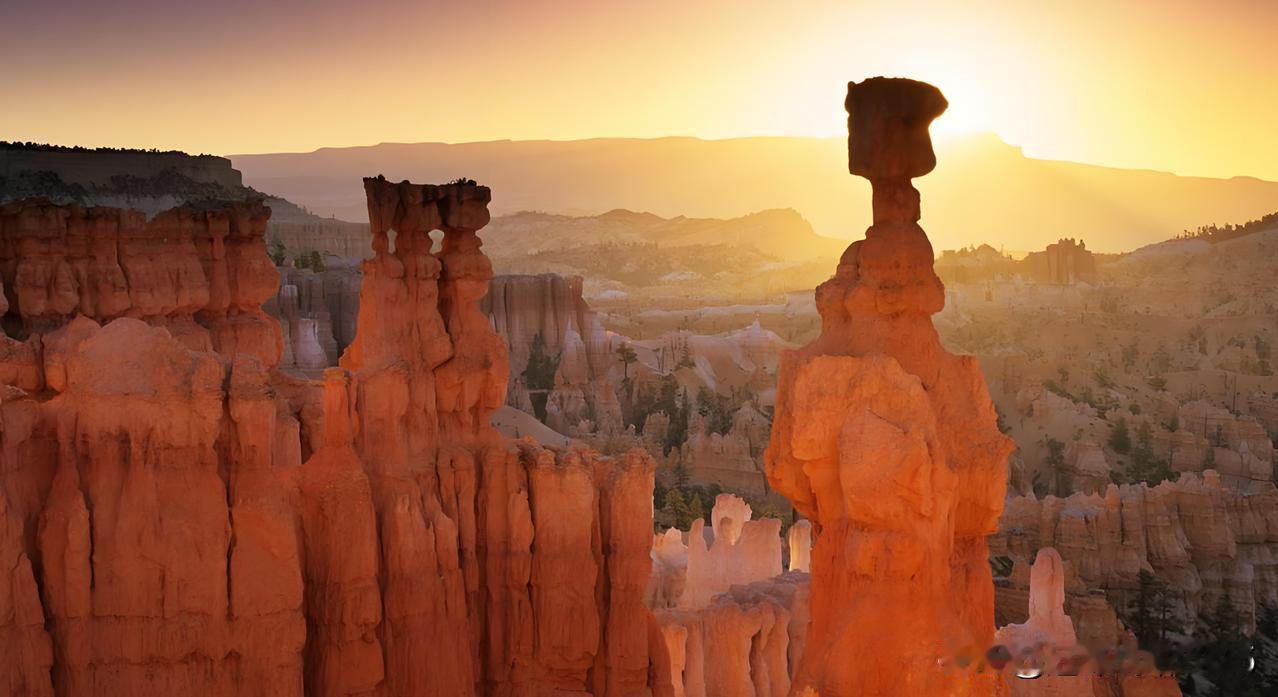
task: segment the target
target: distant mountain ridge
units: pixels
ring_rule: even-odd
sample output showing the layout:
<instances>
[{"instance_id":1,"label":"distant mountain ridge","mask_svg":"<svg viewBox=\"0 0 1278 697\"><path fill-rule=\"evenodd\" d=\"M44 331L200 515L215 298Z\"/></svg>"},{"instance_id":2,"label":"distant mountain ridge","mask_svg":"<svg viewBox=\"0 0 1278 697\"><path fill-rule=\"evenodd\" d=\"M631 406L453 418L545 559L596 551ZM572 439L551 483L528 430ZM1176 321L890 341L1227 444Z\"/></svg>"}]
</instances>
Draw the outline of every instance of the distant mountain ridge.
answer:
<instances>
[{"instance_id":1,"label":"distant mountain ridge","mask_svg":"<svg viewBox=\"0 0 1278 697\"><path fill-rule=\"evenodd\" d=\"M313 152L230 156L250 185L299 202L318 213L361 222L365 216L360 178L373 174L422 182L445 181L463 174L493 188L495 215L534 210L590 217L618 208L671 217L733 218L766 209L793 209L810 222L818 235L856 239L869 224L869 184L847 174L846 143L842 138L762 137L717 140L671 137L652 139L607 138L572 141L497 141L455 144L427 143L324 148ZM934 173L915 181L924 199L923 222L938 250L982 241L1015 249L1036 249L1063 237L1084 237L1097 252L1127 251L1211 223L1254 218L1278 208L1278 183L1249 178L1213 179L1027 158L1018 149L989 135L937 143L939 165Z\"/></svg>"}]
</instances>

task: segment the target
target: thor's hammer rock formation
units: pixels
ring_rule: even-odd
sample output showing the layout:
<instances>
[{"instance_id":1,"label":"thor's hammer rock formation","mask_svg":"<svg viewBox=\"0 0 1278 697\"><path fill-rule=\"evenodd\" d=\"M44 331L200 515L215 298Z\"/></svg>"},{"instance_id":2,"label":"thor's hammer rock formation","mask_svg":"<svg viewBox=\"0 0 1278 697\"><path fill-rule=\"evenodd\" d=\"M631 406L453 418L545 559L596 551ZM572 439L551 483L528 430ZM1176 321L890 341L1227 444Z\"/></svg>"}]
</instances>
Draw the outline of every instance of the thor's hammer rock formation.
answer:
<instances>
[{"instance_id":1,"label":"thor's hammer rock formation","mask_svg":"<svg viewBox=\"0 0 1278 697\"><path fill-rule=\"evenodd\" d=\"M948 105L937 88L911 80L876 78L849 84L849 170L873 183L873 226L843 254L834 276L815 290L823 331L810 345L782 354L771 443L765 457L769 482L813 522L816 539L811 558L811 625L792 693L828 697L926 697L997 694L1001 677L957 669L950 658L988 647L994 631L993 588L985 537L996 531L1006 486L1006 460L1014 444L997 430L995 412L975 359L945 352L930 317L943 308L944 290L933 270L933 249L920 225L919 196L909 179L929 173L936 164L927 127Z\"/></svg>"}]
</instances>

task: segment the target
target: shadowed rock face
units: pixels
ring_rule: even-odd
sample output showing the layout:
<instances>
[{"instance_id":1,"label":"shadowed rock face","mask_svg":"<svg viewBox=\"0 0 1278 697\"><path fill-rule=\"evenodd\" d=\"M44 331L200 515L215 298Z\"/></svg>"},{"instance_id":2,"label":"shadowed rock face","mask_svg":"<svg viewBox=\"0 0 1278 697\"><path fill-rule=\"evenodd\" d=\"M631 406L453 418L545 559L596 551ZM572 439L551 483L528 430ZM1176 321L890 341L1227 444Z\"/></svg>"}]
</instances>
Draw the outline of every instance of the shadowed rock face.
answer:
<instances>
[{"instance_id":1,"label":"shadowed rock face","mask_svg":"<svg viewBox=\"0 0 1278 697\"><path fill-rule=\"evenodd\" d=\"M908 180L932 172L936 163L928 129L930 123L944 112L948 104L938 89L928 84L906 79L877 77L849 85L845 106L849 114L849 172L870 179L873 186L873 219L875 224L916 221L920 218L919 195Z\"/></svg>"},{"instance_id":2,"label":"shadowed rock face","mask_svg":"<svg viewBox=\"0 0 1278 697\"><path fill-rule=\"evenodd\" d=\"M860 83L850 82L845 107L849 115L849 172L872 180L908 179L925 175L934 169L936 162L928 129L931 122L946 110L948 103L938 88L926 83L902 78L874 77Z\"/></svg>"},{"instance_id":3,"label":"shadowed rock face","mask_svg":"<svg viewBox=\"0 0 1278 697\"><path fill-rule=\"evenodd\" d=\"M12 302L5 320L7 332L24 336L56 329L80 314L101 323L127 316L166 328L192 350L249 353L270 367L279 361L282 344L278 325L263 313L260 306L273 294L277 275L265 254L264 231L271 211L259 201L191 204L165 211L148 220L142 213L126 209L53 204L43 199L29 199L0 206L0 275Z\"/></svg>"},{"instance_id":4,"label":"shadowed rock face","mask_svg":"<svg viewBox=\"0 0 1278 697\"><path fill-rule=\"evenodd\" d=\"M642 690L648 679L647 611L642 601L650 565L653 461L639 451L612 460L583 449L555 450L503 439L488 423L506 388L506 351L477 305L492 274L476 233L487 221L488 189L471 184L433 187L366 181L374 255L364 263L356 335L339 362L318 380L306 380L272 369L279 356L279 326L259 309L276 285L257 217L240 226L236 212L162 214L144 226L134 212L39 205L4 213L0 273L12 280L5 326L20 328L27 339L2 338L0 405L0 693L19 695L453 696L576 693L621 697ZM85 251L96 244L128 250L144 242L147 254L122 254L123 278ZM271 351L223 326L254 326L246 318L273 329ZM444 248L432 255L427 234L442 228Z\"/></svg>"},{"instance_id":5,"label":"shadowed rock face","mask_svg":"<svg viewBox=\"0 0 1278 697\"><path fill-rule=\"evenodd\" d=\"M264 304L265 311L279 320L284 339L284 352L278 367L310 376L318 376L324 368L336 365L341 354L354 338L361 278L358 268L340 267L328 268L318 272L287 264L278 268L280 285L275 295Z\"/></svg>"},{"instance_id":6,"label":"shadowed rock face","mask_svg":"<svg viewBox=\"0 0 1278 697\"><path fill-rule=\"evenodd\" d=\"M908 179L929 172L935 164L926 127L947 105L937 89L919 82L877 78L849 85L849 170L872 180L876 223L842 256L834 276L816 290L823 331L813 343L782 355L772 438L765 459L770 483L811 520L817 533L811 560L811 624L794 688L822 695L879 695L916 696L997 694L996 677L967 674L943 667L944 660L972 647L988 646L994 630L993 589L984 538L995 531L1005 492L1007 457L1014 444L997 431L993 407L975 360L945 352L930 319L944 304L944 291L932 268L932 247L918 223L918 196Z\"/></svg>"}]
</instances>

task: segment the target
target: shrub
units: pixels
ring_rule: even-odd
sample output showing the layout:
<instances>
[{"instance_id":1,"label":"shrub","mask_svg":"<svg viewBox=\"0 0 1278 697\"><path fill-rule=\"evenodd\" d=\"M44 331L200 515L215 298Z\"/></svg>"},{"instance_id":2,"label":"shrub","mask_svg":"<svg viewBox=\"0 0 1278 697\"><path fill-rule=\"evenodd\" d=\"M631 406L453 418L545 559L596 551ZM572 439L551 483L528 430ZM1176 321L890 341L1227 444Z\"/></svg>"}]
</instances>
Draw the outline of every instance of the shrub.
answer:
<instances>
[{"instance_id":1,"label":"shrub","mask_svg":"<svg viewBox=\"0 0 1278 697\"><path fill-rule=\"evenodd\" d=\"M286 258L286 250L284 244L277 238L273 237L268 243L268 255L275 266L282 266Z\"/></svg>"}]
</instances>

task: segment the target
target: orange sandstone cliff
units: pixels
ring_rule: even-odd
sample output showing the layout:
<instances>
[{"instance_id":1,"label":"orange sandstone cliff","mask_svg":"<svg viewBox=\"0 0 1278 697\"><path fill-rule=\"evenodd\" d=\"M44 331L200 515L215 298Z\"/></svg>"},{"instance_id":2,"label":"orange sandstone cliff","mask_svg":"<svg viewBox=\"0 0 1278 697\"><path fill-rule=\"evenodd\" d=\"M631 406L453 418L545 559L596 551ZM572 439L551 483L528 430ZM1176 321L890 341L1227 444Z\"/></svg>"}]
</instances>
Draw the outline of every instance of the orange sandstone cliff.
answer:
<instances>
[{"instance_id":1,"label":"orange sandstone cliff","mask_svg":"<svg viewBox=\"0 0 1278 697\"><path fill-rule=\"evenodd\" d=\"M262 239L269 210L255 203L185 206L147 220L137 212L26 201L0 207L0 269L6 308L0 357L0 693L8 695L569 695L622 696L642 693L648 680L648 617L643 598L650 564L652 461L638 451L612 460L581 449L557 451L501 438L487 422L507 388L507 353L478 307L492 273L476 233L488 220L489 189L473 185L423 186L366 179L374 256L365 262L356 335L339 364L315 381L277 371L283 346L278 325L260 310L278 283ZM428 232L443 231L443 250L432 254Z\"/></svg>"},{"instance_id":2,"label":"orange sandstone cliff","mask_svg":"<svg viewBox=\"0 0 1278 697\"><path fill-rule=\"evenodd\" d=\"M988 648L994 632L993 588L985 538L996 531L1006 486L1006 460L1014 444L998 432L995 413L976 360L944 351L930 318L943 307L944 290L933 270L933 249L919 224L919 196L909 180L933 170L935 162L927 127L948 105L936 87L908 80L878 78L848 85L850 172L869 178L873 186L874 225L842 255L834 276L815 291L823 328L818 340L782 356L772 437L765 458L769 482L813 522L816 539L811 555L811 623L791 694L921 697L998 694L998 678L959 671L950 658Z\"/></svg>"}]
</instances>

